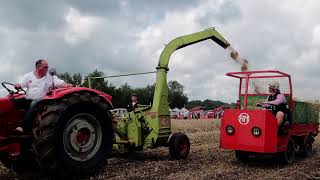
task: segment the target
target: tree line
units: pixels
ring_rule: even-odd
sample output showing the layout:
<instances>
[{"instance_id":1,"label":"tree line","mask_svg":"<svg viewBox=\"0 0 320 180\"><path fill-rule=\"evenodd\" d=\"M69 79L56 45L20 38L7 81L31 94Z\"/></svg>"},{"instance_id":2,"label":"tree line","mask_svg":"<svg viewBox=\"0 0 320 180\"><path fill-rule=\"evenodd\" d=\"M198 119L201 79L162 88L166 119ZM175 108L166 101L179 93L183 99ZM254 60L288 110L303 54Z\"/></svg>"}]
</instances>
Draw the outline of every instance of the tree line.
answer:
<instances>
[{"instance_id":1,"label":"tree line","mask_svg":"<svg viewBox=\"0 0 320 180\"><path fill-rule=\"evenodd\" d=\"M149 85L145 87L139 88L135 88L126 83L118 87L114 85L106 80L101 78L102 79L95 79L91 81L91 87L106 93L113 97L113 104L115 108L125 108L130 101L132 93L136 93L138 97L139 104L151 105L152 104L155 86L155 84ZM169 94L168 99L170 108L180 108L184 107L190 109L197 106L201 106L203 110L208 110L213 109L222 105L227 106L231 105L220 101L215 101L207 99L203 101L197 100L188 101L188 98L184 92L184 86L176 81L168 81ZM80 73L70 74L67 72L59 74L58 73L58 77L62 79L66 82L77 86L88 87L89 85L88 81L89 77L102 77L106 75L103 72L96 69L96 70L85 76L82 76Z\"/></svg>"}]
</instances>

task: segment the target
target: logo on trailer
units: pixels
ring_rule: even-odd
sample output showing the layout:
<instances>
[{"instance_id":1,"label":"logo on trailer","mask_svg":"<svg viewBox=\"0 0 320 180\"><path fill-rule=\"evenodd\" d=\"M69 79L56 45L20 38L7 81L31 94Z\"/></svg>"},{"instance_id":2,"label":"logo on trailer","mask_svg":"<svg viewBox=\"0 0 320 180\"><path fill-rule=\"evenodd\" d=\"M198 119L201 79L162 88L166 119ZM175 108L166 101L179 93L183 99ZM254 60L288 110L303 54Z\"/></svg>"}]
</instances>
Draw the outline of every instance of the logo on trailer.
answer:
<instances>
[{"instance_id":1,"label":"logo on trailer","mask_svg":"<svg viewBox=\"0 0 320 180\"><path fill-rule=\"evenodd\" d=\"M238 119L239 123L243 125L247 125L250 121L250 116L246 113L241 113L238 117Z\"/></svg>"}]
</instances>

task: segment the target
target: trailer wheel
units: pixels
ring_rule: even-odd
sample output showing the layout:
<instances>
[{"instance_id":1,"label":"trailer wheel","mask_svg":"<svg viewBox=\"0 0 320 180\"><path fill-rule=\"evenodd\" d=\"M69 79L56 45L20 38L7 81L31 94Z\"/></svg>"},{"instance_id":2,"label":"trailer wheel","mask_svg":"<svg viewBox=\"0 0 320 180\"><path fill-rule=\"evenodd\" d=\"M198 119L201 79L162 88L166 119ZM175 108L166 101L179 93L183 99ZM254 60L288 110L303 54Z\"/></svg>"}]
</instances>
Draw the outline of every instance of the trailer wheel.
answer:
<instances>
[{"instance_id":1,"label":"trailer wheel","mask_svg":"<svg viewBox=\"0 0 320 180\"><path fill-rule=\"evenodd\" d=\"M295 149L295 145L294 141L290 138L288 142L287 149L285 152L280 153L280 157L282 162L285 164L290 164L294 162L296 153Z\"/></svg>"},{"instance_id":2,"label":"trailer wheel","mask_svg":"<svg viewBox=\"0 0 320 180\"><path fill-rule=\"evenodd\" d=\"M185 159L188 157L190 150L190 141L187 135L183 133L179 132L172 135L169 141L169 150L171 158L176 159Z\"/></svg>"},{"instance_id":3,"label":"trailer wheel","mask_svg":"<svg viewBox=\"0 0 320 180\"><path fill-rule=\"evenodd\" d=\"M310 157L312 153L312 151L314 139L312 136L313 135L309 135L302 146L300 147L300 151L303 157Z\"/></svg>"},{"instance_id":4,"label":"trailer wheel","mask_svg":"<svg viewBox=\"0 0 320 180\"><path fill-rule=\"evenodd\" d=\"M235 151L235 156L239 161L243 162L247 162L249 159L249 153L244 151Z\"/></svg>"},{"instance_id":5,"label":"trailer wheel","mask_svg":"<svg viewBox=\"0 0 320 180\"><path fill-rule=\"evenodd\" d=\"M79 178L93 175L103 168L107 161L107 157L111 155L113 133L111 113L106 105L99 96L88 94L90 93L84 93L80 94L74 94L58 102L44 104L43 111L38 113L36 121L36 126L34 130L35 134L35 140L33 144L34 151L37 153L37 159L40 163L41 168L44 172L54 176L65 178Z\"/></svg>"}]
</instances>

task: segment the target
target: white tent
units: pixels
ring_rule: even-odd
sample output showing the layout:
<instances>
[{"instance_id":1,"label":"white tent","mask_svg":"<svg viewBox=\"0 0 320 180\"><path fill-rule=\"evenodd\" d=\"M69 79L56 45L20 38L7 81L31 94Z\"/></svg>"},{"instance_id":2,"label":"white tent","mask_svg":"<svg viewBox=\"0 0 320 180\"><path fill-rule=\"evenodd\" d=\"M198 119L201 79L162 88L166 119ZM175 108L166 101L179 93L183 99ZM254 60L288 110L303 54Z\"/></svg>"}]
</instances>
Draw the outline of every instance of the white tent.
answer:
<instances>
[{"instance_id":1,"label":"white tent","mask_svg":"<svg viewBox=\"0 0 320 180\"><path fill-rule=\"evenodd\" d=\"M181 115L183 115L183 117L188 117L189 111L187 109L183 107L180 111Z\"/></svg>"},{"instance_id":2,"label":"white tent","mask_svg":"<svg viewBox=\"0 0 320 180\"><path fill-rule=\"evenodd\" d=\"M180 111L183 112L190 112L185 108L183 106L183 109L182 107Z\"/></svg>"},{"instance_id":3,"label":"white tent","mask_svg":"<svg viewBox=\"0 0 320 180\"><path fill-rule=\"evenodd\" d=\"M178 108L173 108L175 109L171 109L170 112L172 118L175 118L179 115L180 111Z\"/></svg>"},{"instance_id":4,"label":"white tent","mask_svg":"<svg viewBox=\"0 0 320 180\"><path fill-rule=\"evenodd\" d=\"M180 112L180 109L179 108L175 108L173 109L172 110L172 111L179 112Z\"/></svg>"}]
</instances>

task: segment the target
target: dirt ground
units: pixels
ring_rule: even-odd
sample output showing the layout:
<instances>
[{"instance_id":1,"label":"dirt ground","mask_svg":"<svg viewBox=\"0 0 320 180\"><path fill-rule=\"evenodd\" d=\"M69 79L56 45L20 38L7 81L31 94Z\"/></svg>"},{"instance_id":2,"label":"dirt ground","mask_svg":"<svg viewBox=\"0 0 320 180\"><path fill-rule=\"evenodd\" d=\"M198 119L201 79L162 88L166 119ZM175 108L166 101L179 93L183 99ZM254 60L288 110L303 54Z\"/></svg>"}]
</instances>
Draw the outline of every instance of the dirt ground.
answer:
<instances>
[{"instance_id":1,"label":"dirt ground","mask_svg":"<svg viewBox=\"0 0 320 180\"><path fill-rule=\"evenodd\" d=\"M223 150L219 148L219 120L194 120L190 121L180 120L172 120L172 128L174 132L185 132L189 137L191 141L191 152L188 159L184 160L170 160L167 148L158 148L136 153L128 159L124 157L116 157L109 159L109 163L104 172L89 179L320 179L320 136L317 136L314 145L314 151L312 156L308 158L297 157L295 162L291 165L283 165L271 158L260 158L245 164L241 163L237 161L232 151ZM17 176L3 167L0 167L1 174L0 179L16 179Z\"/></svg>"}]
</instances>

